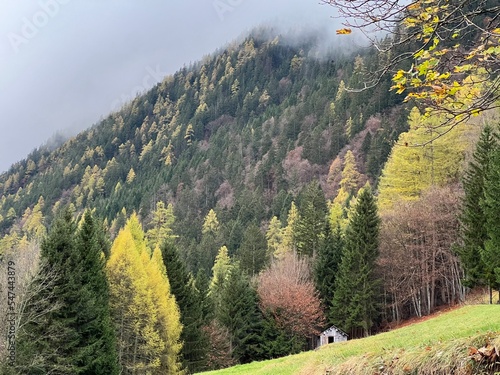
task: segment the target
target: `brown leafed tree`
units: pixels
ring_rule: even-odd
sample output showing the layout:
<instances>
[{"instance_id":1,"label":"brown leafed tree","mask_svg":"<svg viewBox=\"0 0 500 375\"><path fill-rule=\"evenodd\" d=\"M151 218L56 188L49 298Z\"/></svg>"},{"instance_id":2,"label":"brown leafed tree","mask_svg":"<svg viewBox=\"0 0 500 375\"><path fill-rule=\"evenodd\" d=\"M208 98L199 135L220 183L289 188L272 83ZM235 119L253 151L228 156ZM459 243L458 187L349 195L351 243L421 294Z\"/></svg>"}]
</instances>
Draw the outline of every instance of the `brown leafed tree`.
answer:
<instances>
[{"instance_id":1,"label":"brown leafed tree","mask_svg":"<svg viewBox=\"0 0 500 375\"><path fill-rule=\"evenodd\" d=\"M270 267L259 275L257 288L262 310L270 313L279 327L295 335L305 338L318 334L324 322L324 316L319 298L310 274L310 269L307 260L293 253L286 253L283 258L272 263Z\"/></svg>"}]
</instances>

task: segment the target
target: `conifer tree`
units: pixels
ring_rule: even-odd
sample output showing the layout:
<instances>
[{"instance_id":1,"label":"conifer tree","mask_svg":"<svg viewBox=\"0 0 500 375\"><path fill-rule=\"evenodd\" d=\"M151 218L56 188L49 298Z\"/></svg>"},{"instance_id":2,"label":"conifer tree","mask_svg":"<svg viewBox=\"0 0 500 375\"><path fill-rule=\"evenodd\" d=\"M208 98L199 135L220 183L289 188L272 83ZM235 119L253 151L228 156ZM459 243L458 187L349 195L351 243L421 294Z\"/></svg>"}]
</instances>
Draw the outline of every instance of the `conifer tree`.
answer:
<instances>
[{"instance_id":1,"label":"conifer tree","mask_svg":"<svg viewBox=\"0 0 500 375\"><path fill-rule=\"evenodd\" d=\"M57 276L53 279L51 291L41 288L41 292L37 295L36 300L31 303L29 309L31 315L39 313L40 306L52 305L61 307L44 315L42 320L26 326L25 333L21 347L25 350L23 362L29 363L27 372L34 375L52 373L59 374L76 373L79 369L76 363L77 352L75 343L80 339L75 326L75 316L71 316L67 308L67 302L74 299L73 290L74 283L72 278L74 270L70 269L69 260L75 249L75 240L74 235L76 228L70 212L66 208L54 222L47 236L43 241L41 247L41 270L34 284L41 284L45 279L43 275L48 275L52 272Z\"/></svg>"},{"instance_id":2,"label":"conifer tree","mask_svg":"<svg viewBox=\"0 0 500 375\"><path fill-rule=\"evenodd\" d=\"M486 282L484 273L485 266L481 256L485 249L485 243L488 238L486 225L487 217L485 211L485 207L481 205L485 197L485 187L490 169L492 169L492 157L494 150L498 148L497 137L493 130L490 126L486 126L483 130L468 168L463 179L464 197L462 205L462 212L460 217L461 225L461 235L463 243L457 250L463 267L465 271L465 277L464 284L470 287Z\"/></svg>"},{"instance_id":3,"label":"conifer tree","mask_svg":"<svg viewBox=\"0 0 500 375\"><path fill-rule=\"evenodd\" d=\"M139 372L158 374L176 374L180 372L179 353L182 347L179 340L182 327L177 305L170 292L170 287L159 248L152 253L146 244L144 233L136 215L133 214L115 240L113 244L107 266L108 276L110 284L110 300L115 328L117 332L119 352L119 359L123 374L133 374Z\"/></svg>"},{"instance_id":4,"label":"conifer tree","mask_svg":"<svg viewBox=\"0 0 500 375\"><path fill-rule=\"evenodd\" d=\"M249 278L236 266L231 268L228 278L221 294L221 305L217 315L218 321L227 328L230 334L230 350L237 361L241 363L248 363L254 360L258 360L263 358L262 337L263 322L261 314L258 307L258 297L256 292L250 284Z\"/></svg>"},{"instance_id":5,"label":"conifer tree","mask_svg":"<svg viewBox=\"0 0 500 375\"><path fill-rule=\"evenodd\" d=\"M482 204L486 220L486 229L487 239L481 251L481 259L483 264L484 276L490 288L490 303L492 303L492 288L500 290L500 231L497 229L500 221L500 149L496 148L492 154L491 164L487 172L484 193L484 200Z\"/></svg>"},{"instance_id":6,"label":"conifer tree","mask_svg":"<svg viewBox=\"0 0 500 375\"><path fill-rule=\"evenodd\" d=\"M281 245L282 241L283 231L281 223L277 217L273 215L273 217L269 223L268 229L266 233L267 246L268 258L271 259L273 258Z\"/></svg>"},{"instance_id":7,"label":"conifer tree","mask_svg":"<svg viewBox=\"0 0 500 375\"><path fill-rule=\"evenodd\" d=\"M283 228L282 233L282 240L281 244L275 252L274 256L279 259L283 258L287 253L291 252L295 252L297 249L297 232L298 224L300 217L298 210L294 202L292 201L288 214L286 227Z\"/></svg>"},{"instance_id":8,"label":"conifer tree","mask_svg":"<svg viewBox=\"0 0 500 375\"><path fill-rule=\"evenodd\" d=\"M37 357L42 356L43 362L35 358L31 363L36 365L29 369L29 374L114 374L118 374L115 339L110 317L108 301L108 286L104 271L103 250L101 246L103 233L90 212L86 212L81 227L78 232L70 211L66 208L56 220L50 232L42 244L41 261L42 267L36 283L43 283L46 279L44 275L55 274L56 278L50 291L43 288L32 304L33 314L37 313L36 309L49 303L60 307L45 315L43 321L32 325L28 325L26 339L34 340L30 344Z\"/></svg>"},{"instance_id":9,"label":"conifer tree","mask_svg":"<svg viewBox=\"0 0 500 375\"><path fill-rule=\"evenodd\" d=\"M298 222L296 234L297 240L297 250L299 254L304 255L315 256L321 245L324 238L324 230L326 222L327 208L325 197L319 183L315 181L306 186L301 196L300 207L300 219Z\"/></svg>"},{"instance_id":10,"label":"conifer tree","mask_svg":"<svg viewBox=\"0 0 500 375\"><path fill-rule=\"evenodd\" d=\"M335 287L335 282L337 275L339 265L341 261L342 252L344 244L342 232L338 224L333 232L330 225L328 222L325 226L325 238L318 252L318 255L315 261L314 277L315 283L326 312L329 315L332 305Z\"/></svg>"},{"instance_id":11,"label":"conifer tree","mask_svg":"<svg viewBox=\"0 0 500 375\"><path fill-rule=\"evenodd\" d=\"M358 188L358 184L360 183L361 176L356 167L356 163L354 155L351 150L348 150L344 158L344 161L342 173L342 178L340 182L340 188L333 202L341 205L345 205L349 198L356 194Z\"/></svg>"},{"instance_id":12,"label":"conifer tree","mask_svg":"<svg viewBox=\"0 0 500 375\"><path fill-rule=\"evenodd\" d=\"M232 262L228 254L228 250L226 246L222 246L219 251L215 260L214 265L212 269L212 278L210 282L209 291L209 295L214 308L215 313L217 314L219 307L220 309L222 292L228 277L233 266Z\"/></svg>"},{"instance_id":13,"label":"conifer tree","mask_svg":"<svg viewBox=\"0 0 500 375\"><path fill-rule=\"evenodd\" d=\"M156 209L153 213L153 217L151 222L152 228L147 232L147 236L149 244L152 248L159 246L165 241L175 238L175 236L173 233L173 225L175 221L173 206L174 205L170 204L165 207L165 202L159 201L156 205Z\"/></svg>"},{"instance_id":14,"label":"conifer tree","mask_svg":"<svg viewBox=\"0 0 500 375\"><path fill-rule=\"evenodd\" d=\"M203 370L205 369L206 356L206 352L208 344L206 336L202 329L203 321L202 301L196 288L193 280L179 256L177 248L171 243L167 241L162 245L162 255L171 288L171 292L175 297L181 313L181 321L183 328L181 335L181 340L183 344L181 352L181 358L186 369L191 373Z\"/></svg>"},{"instance_id":15,"label":"conifer tree","mask_svg":"<svg viewBox=\"0 0 500 375\"><path fill-rule=\"evenodd\" d=\"M113 328L109 306L109 288L105 270L104 254L108 251L108 243L102 223L94 218L89 210L84 215L81 227L76 237L76 249L74 263L74 270L81 269L81 274L75 286L80 291L77 298L71 306L75 312L77 329L81 337L79 345L80 354L79 359L82 369L77 373L82 374L118 374L118 363L115 332Z\"/></svg>"},{"instance_id":16,"label":"conifer tree","mask_svg":"<svg viewBox=\"0 0 500 375\"><path fill-rule=\"evenodd\" d=\"M120 232L113 243L110 257L107 263L107 270L110 287L110 304L118 342L119 363L123 374L133 374L139 371L147 371L152 372L160 367L160 359L164 346L157 328L158 322L151 293L148 289L147 273L128 224Z\"/></svg>"},{"instance_id":17,"label":"conifer tree","mask_svg":"<svg viewBox=\"0 0 500 375\"><path fill-rule=\"evenodd\" d=\"M380 312L378 301L380 297L379 282L375 274L375 264L379 251L379 232L380 220L378 216L375 200L371 192L371 188L367 185L363 188L358 197L357 202L351 214L345 236L345 245L335 283L335 288L330 315L333 323L338 325L352 336L369 335L370 331L375 324Z\"/></svg>"},{"instance_id":18,"label":"conifer tree","mask_svg":"<svg viewBox=\"0 0 500 375\"><path fill-rule=\"evenodd\" d=\"M237 252L237 258L243 271L252 276L258 274L265 266L270 261L267 257L266 244L265 238L260 229L256 224L253 223L248 226L243 235L243 238L240 247Z\"/></svg>"},{"instance_id":19,"label":"conifer tree","mask_svg":"<svg viewBox=\"0 0 500 375\"><path fill-rule=\"evenodd\" d=\"M180 312L174 296L172 295L169 280L167 276L166 268L163 262L160 248L156 247L146 266L146 270L148 274L149 287L152 293L152 297L158 319L158 329L162 340L165 346L162 352L160 368L155 373L159 375L168 374L177 374L181 371L180 354L182 345L180 338L182 327L180 320Z\"/></svg>"}]
</instances>

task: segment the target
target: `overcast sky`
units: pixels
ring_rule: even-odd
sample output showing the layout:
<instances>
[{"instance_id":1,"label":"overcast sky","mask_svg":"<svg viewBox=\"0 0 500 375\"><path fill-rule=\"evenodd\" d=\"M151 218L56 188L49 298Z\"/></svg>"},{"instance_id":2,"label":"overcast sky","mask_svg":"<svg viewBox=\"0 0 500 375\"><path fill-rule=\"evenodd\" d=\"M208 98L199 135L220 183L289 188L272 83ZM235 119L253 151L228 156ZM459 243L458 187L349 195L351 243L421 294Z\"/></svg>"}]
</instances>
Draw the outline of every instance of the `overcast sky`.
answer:
<instances>
[{"instance_id":1,"label":"overcast sky","mask_svg":"<svg viewBox=\"0 0 500 375\"><path fill-rule=\"evenodd\" d=\"M90 126L139 92L152 86L166 75L173 73L185 64L196 61L261 24L310 26L329 25L334 29L333 8L321 4L318 0L41 0L0 0L0 172L7 170L11 164L26 157L29 152L39 146L58 130L69 130L74 133Z\"/></svg>"}]
</instances>

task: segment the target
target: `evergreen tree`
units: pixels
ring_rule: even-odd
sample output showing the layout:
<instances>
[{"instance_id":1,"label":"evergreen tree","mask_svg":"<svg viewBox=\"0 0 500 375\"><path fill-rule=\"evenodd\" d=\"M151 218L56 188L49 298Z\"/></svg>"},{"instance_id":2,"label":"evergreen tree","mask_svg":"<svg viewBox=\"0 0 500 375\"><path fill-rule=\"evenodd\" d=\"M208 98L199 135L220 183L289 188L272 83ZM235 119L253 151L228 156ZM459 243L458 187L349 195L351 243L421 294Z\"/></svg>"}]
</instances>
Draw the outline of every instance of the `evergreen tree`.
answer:
<instances>
[{"instance_id":1,"label":"evergreen tree","mask_svg":"<svg viewBox=\"0 0 500 375\"><path fill-rule=\"evenodd\" d=\"M40 292L29 306L29 315L35 315L41 313L48 305L59 306L53 310L48 310L40 320L33 323L29 322L25 330L25 334L20 344L23 353L26 357L21 359L27 364L27 372L34 375L51 373L58 374L78 373L80 369L76 362L79 355L76 349L80 338L75 327L76 317L69 312L68 302L72 302L76 299L74 295L74 270L69 267L75 250L75 237L76 227L69 209L65 209L53 224L47 236L43 241L41 247L41 268L34 284L42 284L45 279L44 275L54 274L51 291L40 287Z\"/></svg>"},{"instance_id":2,"label":"evergreen tree","mask_svg":"<svg viewBox=\"0 0 500 375\"><path fill-rule=\"evenodd\" d=\"M315 283L326 311L329 314L331 310L335 287L335 283L341 258L344 243L340 227L338 224L333 233L329 222L325 226L325 240L319 250L315 265L314 274Z\"/></svg>"},{"instance_id":3,"label":"evergreen tree","mask_svg":"<svg viewBox=\"0 0 500 375\"><path fill-rule=\"evenodd\" d=\"M214 308L212 300L209 295L210 289L210 280L207 275L206 271L204 269L200 269L196 275L195 282L195 286L197 294L197 300L199 300L202 312L202 319L204 324L207 324L213 316L213 312Z\"/></svg>"},{"instance_id":4,"label":"evergreen tree","mask_svg":"<svg viewBox=\"0 0 500 375\"><path fill-rule=\"evenodd\" d=\"M498 148L497 137L493 130L490 126L486 126L483 130L468 168L463 179L464 197L462 205L462 212L460 217L461 225L461 235L463 243L458 249L458 253L463 267L465 271L465 277L464 284L470 287L486 282L485 277L485 266L481 256L485 249L485 243L488 238L486 223L487 217L485 210L481 205L485 197L485 187L490 169L492 169L492 155L494 150Z\"/></svg>"},{"instance_id":5,"label":"evergreen tree","mask_svg":"<svg viewBox=\"0 0 500 375\"><path fill-rule=\"evenodd\" d=\"M490 287L490 303L492 303L492 296L491 292L493 288L500 291L500 232L497 227L500 221L500 149L497 148L492 155L491 164L487 172L484 193L484 200L482 204L486 220L486 230L487 238L480 254L484 269L484 277Z\"/></svg>"},{"instance_id":6,"label":"evergreen tree","mask_svg":"<svg viewBox=\"0 0 500 375\"><path fill-rule=\"evenodd\" d=\"M230 349L235 359L241 363L246 363L264 358L261 335L263 327L263 319L258 307L258 297L256 292L250 284L249 278L237 266L231 268L229 275L221 295L221 305L217 315L217 320L230 331Z\"/></svg>"},{"instance_id":7,"label":"evergreen tree","mask_svg":"<svg viewBox=\"0 0 500 375\"><path fill-rule=\"evenodd\" d=\"M205 369L206 353L208 344L206 336L202 329L203 319L202 301L195 287L194 282L180 258L176 247L171 243L167 241L162 245L162 253L163 261L166 267L166 271L170 284L172 293L175 297L181 313L181 321L183 328L181 335L181 340L183 343L181 354L184 366L190 374Z\"/></svg>"},{"instance_id":8,"label":"evergreen tree","mask_svg":"<svg viewBox=\"0 0 500 375\"><path fill-rule=\"evenodd\" d=\"M324 230L326 222L327 206L324 194L318 182L315 181L306 186L301 195L300 206L299 205L300 217L297 227L297 250L299 254L304 255L315 256L321 245L324 239Z\"/></svg>"},{"instance_id":9,"label":"evergreen tree","mask_svg":"<svg viewBox=\"0 0 500 375\"><path fill-rule=\"evenodd\" d=\"M247 228L244 233L241 245L237 252L237 258L243 271L252 276L258 274L265 266L268 262L266 247L266 240L260 229L256 224L252 223Z\"/></svg>"},{"instance_id":10,"label":"evergreen tree","mask_svg":"<svg viewBox=\"0 0 500 375\"><path fill-rule=\"evenodd\" d=\"M380 297L379 282L375 274L375 264L378 254L380 220L377 213L377 206L368 184L360 193L353 211L351 214L345 236L345 244L335 284L335 288L331 311L332 322L351 334L351 336L357 337L361 333L367 336L370 332L380 314L380 308L378 302Z\"/></svg>"},{"instance_id":11,"label":"evergreen tree","mask_svg":"<svg viewBox=\"0 0 500 375\"><path fill-rule=\"evenodd\" d=\"M25 338L33 340L30 345L36 357L31 362L36 365L28 370L30 374L118 374L115 339L110 317L108 301L108 286L104 271L103 250L101 246L103 233L90 212L86 212L81 227L78 232L70 211L66 208L55 222L49 234L42 243L41 261L42 267L36 283L42 283L47 280L45 276L51 274L57 275L50 290L40 287L41 292L32 303L32 316L37 314L36 309L49 303L60 308L55 309L44 315L42 322L28 326ZM44 361L38 362L37 357L42 357Z\"/></svg>"},{"instance_id":12,"label":"evergreen tree","mask_svg":"<svg viewBox=\"0 0 500 375\"><path fill-rule=\"evenodd\" d=\"M79 362L82 368L78 374L118 374L118 360L116 352L116 340L109 307L109 288L105 270L105 262L103 254L108 251L108 241L102 223L94 218L88 210L84 215L83 222L76 238L76 250L74 254L74 273L78 269L82 270L75 286L78 296L71 306L76 316L76 326L81 338L79 344Z\"/></svg>"}]
</instances>

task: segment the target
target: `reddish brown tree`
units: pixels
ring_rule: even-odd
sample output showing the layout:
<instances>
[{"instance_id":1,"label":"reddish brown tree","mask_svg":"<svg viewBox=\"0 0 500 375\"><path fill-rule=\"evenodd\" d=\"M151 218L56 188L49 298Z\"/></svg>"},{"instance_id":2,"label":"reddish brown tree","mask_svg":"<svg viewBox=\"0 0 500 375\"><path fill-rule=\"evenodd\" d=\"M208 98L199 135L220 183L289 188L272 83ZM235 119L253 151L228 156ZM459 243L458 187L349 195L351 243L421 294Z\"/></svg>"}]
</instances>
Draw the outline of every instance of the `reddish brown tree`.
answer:
<instances>
[{"instance_id":1,"label":"reddish brown tree","mask_svg":"<svg viewBox=\"0 0 500 375\"><path fill-rule=\"evenodd\" d=\"M287 253L283 259L275 262L266 270L259 275L257 290L260 298L262 310L270 313L279 327L295 335L306 338L319 334L319 330L324 323L324 316L319 298L310 274L310 269L307 260L292 253Z\"/></svg>"}]
</instances>

